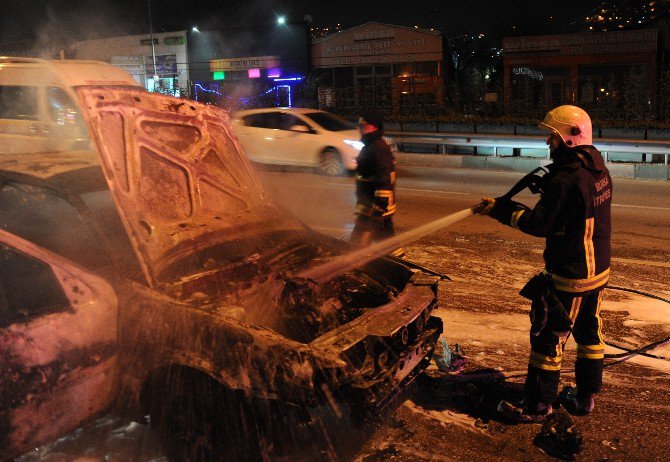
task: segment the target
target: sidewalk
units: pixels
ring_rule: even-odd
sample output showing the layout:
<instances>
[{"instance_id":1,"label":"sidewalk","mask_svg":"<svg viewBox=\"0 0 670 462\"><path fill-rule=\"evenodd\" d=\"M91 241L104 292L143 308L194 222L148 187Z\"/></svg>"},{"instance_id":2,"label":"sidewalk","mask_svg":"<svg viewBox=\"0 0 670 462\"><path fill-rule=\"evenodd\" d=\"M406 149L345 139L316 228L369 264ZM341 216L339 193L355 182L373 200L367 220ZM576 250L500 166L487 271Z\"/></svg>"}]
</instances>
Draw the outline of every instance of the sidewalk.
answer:
<instances>
[{"instance_id":1,"label":"sidewalk","mask_svg":"<svg viewBox=\"0 0 670 462\"><path fill-rule=\"evenodd\" d=\"M446 168L462 168L507 171L524 172L529 172L538 167L550 163L550 159L545 159L518 157L498 157L478 155L437 154L408 153L399 151L395 154L398 166L412 166ZM621 178L666 181L670 181L670 166L662 164L644 164L630 163L608 162L607 166L612 177Z\"/></svg>"}]
</instances>

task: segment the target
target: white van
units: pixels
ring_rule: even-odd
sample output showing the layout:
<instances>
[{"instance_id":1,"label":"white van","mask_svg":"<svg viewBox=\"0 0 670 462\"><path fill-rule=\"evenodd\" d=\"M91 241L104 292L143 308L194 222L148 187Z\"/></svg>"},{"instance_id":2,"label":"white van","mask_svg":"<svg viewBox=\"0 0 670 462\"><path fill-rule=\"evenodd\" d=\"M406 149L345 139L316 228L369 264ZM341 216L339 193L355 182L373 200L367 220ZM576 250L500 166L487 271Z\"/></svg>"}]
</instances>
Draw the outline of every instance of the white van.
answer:
<instances>
[{"instance_id":1,"label":"white van","mask_svg":"<svg viewBox=\"0 0 670 462\"><path fill-rule=\"evenodd\" d=\"M77 87L88 86L141 87L126 71L101 61L65 60L47 60L19 57L0 57L0 154L28 152L40 152L89 149L90 143L86 126L82 118L75 91Z\"/></svg>"}]
</instances>

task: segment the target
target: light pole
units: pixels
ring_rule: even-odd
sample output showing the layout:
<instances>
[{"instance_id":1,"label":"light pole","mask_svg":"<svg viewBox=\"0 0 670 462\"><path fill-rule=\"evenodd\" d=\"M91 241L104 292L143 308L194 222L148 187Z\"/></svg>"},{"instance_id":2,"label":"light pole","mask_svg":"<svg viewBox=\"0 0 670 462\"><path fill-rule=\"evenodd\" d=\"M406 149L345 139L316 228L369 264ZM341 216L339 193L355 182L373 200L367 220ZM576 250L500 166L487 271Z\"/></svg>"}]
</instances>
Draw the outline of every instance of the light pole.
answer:
<instances>
[{"instance_id":1,"label":"light pole","mask_svg":"<svg viewBox=\"0 0 670 462\"><path fill-rule=\"evenodd\" d=\"M148 0L148 8L150 28L150 37L152 53L153 67L153 71L154 89L155 91L155 83L158 78L156 66L156 59L154 41L152 22L151 0Z\"/></svg>"}]
</instances>

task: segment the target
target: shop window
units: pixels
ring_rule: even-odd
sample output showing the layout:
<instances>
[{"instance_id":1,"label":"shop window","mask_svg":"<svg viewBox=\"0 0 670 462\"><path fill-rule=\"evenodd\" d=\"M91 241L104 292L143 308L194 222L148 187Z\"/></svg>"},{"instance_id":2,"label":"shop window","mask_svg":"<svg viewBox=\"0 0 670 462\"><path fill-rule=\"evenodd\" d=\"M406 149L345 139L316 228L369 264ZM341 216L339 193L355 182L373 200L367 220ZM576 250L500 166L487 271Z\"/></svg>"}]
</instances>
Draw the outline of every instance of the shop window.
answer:
<instances>
[{"instance_id":1,"label":"shop window","mask_svg":"<svg viewBox=\"0 0 670 462\"><path fill-rule=\"evenodd\" d=\"M30 120L38 120L38 87L30 86L0 86L0 118L5 119Z\"/></svg>"},{"instance_id":2,"label":"shop window","mask_svg":"<svg viewBox=\"0 0 670 462\"><path fill-rule=\"evenodd\" d=\"M371 66L366 66L364 67L356 67L356 75L359 76L365 75L363 76L373 75L373 67Z\"/></svg>"},{"instance_id":3,"label":"shop window","mask_svg":"<svg viewBox=\"0 0 670 462\"><path fill-rule=\"evenodd\" d=\"M398 64L393 64L393 77L409 77L415 75L415 67L414 63L402 63Z\"/></svg>"},{"instance_id":4,"label":"shop window","mask_svg":"<svg viewBox=\"0 0 670 462\"><path fill-rule=\"evenodd\" d=\"M68 308L69 302L58 280L48 264L44 263L7 246L0 244L0 325L5 326L13 322L26 320L34 316Z\"/></svg>"},{"instance_id":5,"label":"shop window","mask_svg":"<svg viewBox=\"0 0 670 462\"><path fill-rule=\"evenodd\" d=\"M582 82L579 87L579 93L578 98L580 102L585 103L592 103L594 100L594 82Z\"/></svg>"},{"instance_id":6,"label":"shop window","mask_svg":"<svg viewBox=\"0 0 670 462\"><path fill-rule=\"evenodd\" d=\"M375 75L387 75L387 76L392 74L392 66L390 65L383 65L381 66L375 66L374 71Z\"/></svg>"},{"instance_id":7,"label":"shop window","mask_svg":"<svg viewBox=\"0 0 670 462\"><path fill-rule=\"evenodd\" d=\"M354 85L354 73L352 67L340 67L334 69L334 80L336 88L353 87Z\"/></svg>"}]
</instances>

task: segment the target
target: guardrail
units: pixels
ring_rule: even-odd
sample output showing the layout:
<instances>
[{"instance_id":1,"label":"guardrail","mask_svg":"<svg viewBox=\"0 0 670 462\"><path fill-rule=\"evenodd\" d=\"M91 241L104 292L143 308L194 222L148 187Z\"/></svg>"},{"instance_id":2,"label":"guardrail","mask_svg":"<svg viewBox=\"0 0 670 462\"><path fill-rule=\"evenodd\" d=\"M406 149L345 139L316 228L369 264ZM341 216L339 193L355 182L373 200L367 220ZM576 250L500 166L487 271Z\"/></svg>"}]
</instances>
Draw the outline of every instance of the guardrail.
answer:
<instances>
[{"instance_id":1,"label":"guardrail","mask_svg":"<svg viewBox=\"0 0 670 462\"><path fill-rule=\"evenodd\" d=\"M549 149L546 143L546 137L538 136L515 135L475 134L461 134L389 131L385 133L392 137L397 144L404 144L436 145L440 147L440 152L446 154L447 146L460 147L480 147L493 149L493 156L498 156L498 148L527 149L546 150L546 158L549 158ZM669 166L670 156L670 140L663 141L613 139L601 139L594 139L594 144L601 152L606 161L610 160L610 154L628 154L632 153L660 155L664 156L664 164Z\"/></svg>"}]
</instances>

